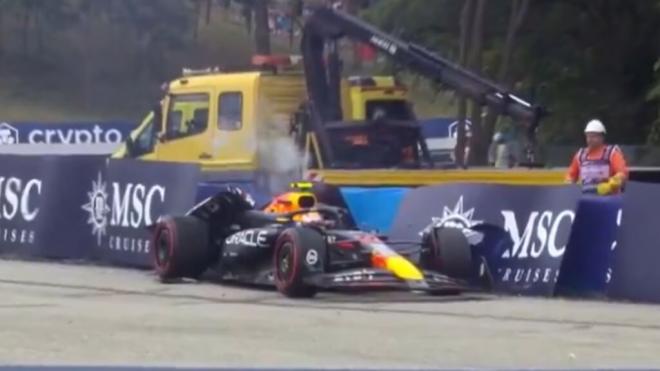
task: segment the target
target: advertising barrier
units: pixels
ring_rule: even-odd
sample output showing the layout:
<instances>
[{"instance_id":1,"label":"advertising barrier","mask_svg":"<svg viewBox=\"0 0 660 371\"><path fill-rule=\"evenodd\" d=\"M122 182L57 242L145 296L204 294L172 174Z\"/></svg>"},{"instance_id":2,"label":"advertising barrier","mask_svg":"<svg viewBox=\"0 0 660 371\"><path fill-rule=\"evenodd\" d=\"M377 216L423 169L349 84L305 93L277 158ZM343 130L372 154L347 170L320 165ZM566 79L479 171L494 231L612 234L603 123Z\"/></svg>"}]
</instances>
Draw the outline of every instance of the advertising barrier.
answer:
<instances>
[{"instance_id":1,"label":"advertising barrier","mask_svg":"<svg viewBox=\"0 0 660 371\"><path fill-rule=\"evenodd\" d=\"M146 226L156 221L158 216L172 213L181 215L194 204L200 169L195 165L144 162L131 160L110 160L103 156L19 156L3 155L0 162L0 253L26 257L37 257L71 259L92 259L113 264L146 267L150 266L148 230Z\"/></svg>"},{"instance_id":2,"label":"advertising barrier","mask_svg":"<svg viewBox=\"0 0 660 371\"><path fill-rule=\"evenodd\" d=\"M28 157L24 156L2 156L0 163L0 210L2 214L0 220L0 252L21 256L55 257L59 258L78 259L90 257L89 251L90 241L80 232L85 225L85 221L77 206L84 197L83 185L98 169L104 167L105 157L91 156L63 157L59 156Z\"/></svg>"},{"instance_id":3,"label":"advertising barrier","mask_svg":"<svg viewBox=\"0 0 660 371\"><path fill-rule=\"evenodd\" d=\"M555 294L563 296L604 296L611 277L611 271L613 252L617 246L617 236L622 214L622 195L606 196L584 195L579 202L568 245L563 259Z\"/></svg>"},{"instance_id":4,"label":"advertising barrier","mask_svg":"<svg viewBox=\"0 0 660 371\"><path fill-rule=\"evenodd\" d=\"M28 255L36 254L40 251L39 240L40 225L44 219L41 209L46 190L44 186L45 168L46 162L39 158L16 156L3 156L0 162L0 252L5 254Z\"/></svg>"},{"instance_id":5,"label":"advertising barrier","mask_svg":"<svg viewBox=\"0 0 660 371\"><path fill-rule=\"evenodd\" d=\"M452 184L415 188L327 188L323 201L342 199L359 227L387 234L391 240L418 241L422 230L431 223L462 228L473 245L479 263L484 261L493 277L496 291L524 295L576 295L580 297L607 294L610 298L660 303L660 270L656 269L660 256L660 230L656 216L660 206L660 185L630 182L623 196L599 197L582 195L576 186L520 186L469 184ZM103 156L24 156L2 155L0 159L0 254L33 257L94 260L121 266L150 267L150 242L147 227L161 215L185 213L199 198L202 177L198 165L109 159Z\"/></svg>"},{"instance_id":6,"label":"advertising barrier","mask_svg":"<svg viewBox=\"0 0 660 371\"><path fill-rule=\"evenodd\" d=\"M86 227L91 217L80 208L88 199L89 185L104 168L107 160L104 156L47 156L41 158L41 162L43 185L43 196L40 201L40 219L37 238L37 243L40 249L38 253L39 257L71 259L89 259L93 257L91 247L95 240L86 232Z\"/></svg>"},{"instance_id":7,"label":"advertising barrier","mask_svg":"<svg viewBox=\"0 0 660 371\"><path fill-rule=\"evenodd\" d=\"M419 232L432 222L465 229L472 228L481 232L473 242L476 246L475 253L485 258L494 280L496 291L532 295L552 295L575 216L575 209L581 194L577 187L565 186L543 186L533 187L473 184L452 184L417 188L410 191L404 197L390 234L391 240L419 240Z\"/></svg>"},{"instance_id":8,"label":"advertising barrier","mask_svg":"<svg viewBox=\"0 0 660 371\"><path fill-rule=\"evenodd\" d=\"M54 123L14 122L0 122L0 145L7 145L24 143L30 144L119 144L123 142L129 134L135 127L135 123L123 121L109 121L107 122L88 122Z\"/></svg>"},{"instance_id":9,"label":"advertising barrier","mask_svg":"<svg viewBox=\"0 0 660 371\"><path fill-rule=\"evenodd\" d=\"M660 185L648 183L629 182L626 189L622 204L623 213L619 230L616 247L614 251L611 278L608 288L608 296L612 298L645 302L660 302L660 271L658 267L660 260L660 219L658 219L658 210L660 210Z\"/></svg>"},{"instance_id":10,"label":"advertising barrier","mask_svg":"<svg viewBox=\"0 0 660 371\"><path fill-rule=\"evenodd\" d=\"M87 213L89 222L88 230L95 238L96 255L103 261L115 264L142 267L151 266L149 233L146 227L156 222L159 216L169 214L183 214L194 205L200 172L198 165L140 161L132 160L110 160L105 174L100 171L96 179L88 184L88 200L82 207Z\"/></svg>"}]
</instances>

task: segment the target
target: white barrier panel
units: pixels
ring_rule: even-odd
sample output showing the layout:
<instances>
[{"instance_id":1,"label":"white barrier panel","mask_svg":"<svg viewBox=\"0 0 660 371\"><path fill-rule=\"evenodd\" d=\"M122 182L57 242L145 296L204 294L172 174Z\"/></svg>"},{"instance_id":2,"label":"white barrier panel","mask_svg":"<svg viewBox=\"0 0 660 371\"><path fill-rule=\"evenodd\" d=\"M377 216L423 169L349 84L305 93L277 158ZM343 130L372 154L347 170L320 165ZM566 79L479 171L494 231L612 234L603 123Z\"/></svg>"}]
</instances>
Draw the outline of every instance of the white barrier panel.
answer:
<instances>
[{"instance_id":1,"label":"white barrier panel","mask_svg":"<svg viewBox=\"0 0 660 371\"><path fill-rule=\"evenodd\" d=\"M0 154L29 155L102 155L106 154L109 155L115 152L121 145L116 143L77 144L58 144L22 144L0 145Z\"/></svg>"}]
</instances>

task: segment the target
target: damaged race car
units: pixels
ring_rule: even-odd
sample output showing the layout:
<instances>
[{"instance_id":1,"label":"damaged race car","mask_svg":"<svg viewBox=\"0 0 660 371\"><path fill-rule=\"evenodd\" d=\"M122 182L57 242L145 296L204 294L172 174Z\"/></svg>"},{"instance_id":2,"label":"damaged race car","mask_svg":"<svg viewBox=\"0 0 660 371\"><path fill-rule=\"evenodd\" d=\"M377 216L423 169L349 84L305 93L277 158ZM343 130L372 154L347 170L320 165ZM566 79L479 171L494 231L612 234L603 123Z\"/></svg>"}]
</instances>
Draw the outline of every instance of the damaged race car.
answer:
<instances>
[{"instance_id":1,"label":"damaged race car","mask_svg":"<svg viewBox=\"0 0 660 371\"><path fill-rule=\"evenodd\" d=\"M360 230L353 225L346 209L319 203L309 185L297 183L292 191L276 197L266 207L256 208L251 196L238 188L231 187L201 202L182 216L164 216L151 228L153 260L156 272L162 281L186 278L197 279L211 266L226 280L232 280L251 284L275 286L280 293L291 298L312 297L321 289L362 288L387 288L426 292L432 294L455 294L474 289L469 282L476 272L469 243L460 229L429 226L421 233L420 241L388 241L385 237ZM394 246L406 246L397 250Z\"/></svg>"}]
</instances>

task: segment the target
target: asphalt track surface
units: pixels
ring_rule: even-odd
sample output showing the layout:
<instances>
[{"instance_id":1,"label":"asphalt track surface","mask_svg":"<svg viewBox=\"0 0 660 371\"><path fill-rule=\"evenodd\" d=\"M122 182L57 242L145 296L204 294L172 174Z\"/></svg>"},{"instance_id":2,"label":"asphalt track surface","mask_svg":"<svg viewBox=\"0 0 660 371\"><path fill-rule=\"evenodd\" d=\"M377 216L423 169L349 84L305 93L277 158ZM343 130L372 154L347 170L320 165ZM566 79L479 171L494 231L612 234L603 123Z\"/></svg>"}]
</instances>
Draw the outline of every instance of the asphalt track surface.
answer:
<instances>
[{"instance_id":1,"label":"asphalt track surface","mask_svg":"<svg viewBox=\"0 0 660 371\"><path fill-rule=\"evenodd\" d=\"M660 367L660 306L474 295L461 297L437 298L405 293L348 294L323 293L313 300L288 300L271 291L201 282L163 285L149 272L124 269L53 263L0 260L0 364L59 365L132 365L202 367L420 368L479 367L497 368L618 367Z\"/></svg>"}]
</instances>

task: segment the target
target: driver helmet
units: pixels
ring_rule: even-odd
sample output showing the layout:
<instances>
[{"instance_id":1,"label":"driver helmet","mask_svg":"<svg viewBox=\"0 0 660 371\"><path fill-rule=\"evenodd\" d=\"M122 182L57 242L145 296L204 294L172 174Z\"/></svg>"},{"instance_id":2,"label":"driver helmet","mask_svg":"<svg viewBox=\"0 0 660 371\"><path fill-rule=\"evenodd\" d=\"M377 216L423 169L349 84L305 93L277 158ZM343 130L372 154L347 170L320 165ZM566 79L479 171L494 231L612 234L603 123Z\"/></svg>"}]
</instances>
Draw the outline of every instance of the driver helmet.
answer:
<instances>
[{"instance_id":1,"label":"driver helmet","mask_svg":"<svg viewBox=\"0 0 660 371\"><path fill-rule=\"evenodd\" d=\"M255 202L251 196L238 187L231 186L227 186L226 191L236 196L247 203L250 207L254 207L255 206Z\"/></svg>"}]
</instances>

